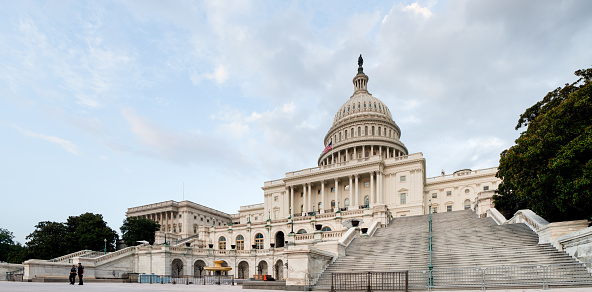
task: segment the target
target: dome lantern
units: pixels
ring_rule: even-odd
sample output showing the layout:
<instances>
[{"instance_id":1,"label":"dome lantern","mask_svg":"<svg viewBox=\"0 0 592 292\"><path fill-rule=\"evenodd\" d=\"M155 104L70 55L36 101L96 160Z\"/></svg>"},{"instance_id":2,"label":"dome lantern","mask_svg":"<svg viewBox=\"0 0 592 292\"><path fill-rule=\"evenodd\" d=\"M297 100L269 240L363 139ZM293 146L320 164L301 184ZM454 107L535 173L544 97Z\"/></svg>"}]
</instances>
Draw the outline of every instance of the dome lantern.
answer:
<instances>
[{"instance_id":1,"label":"dome lantern","mask_svg":"<svg viewBox=\"0 0 592 292\"><path fill-rule=\"evenodd\" d=\"M363 91L367 92L367 89L368 77L363 71L363 66L362 68L363 63L363 59L361 53L358 59L358 66L359 64L358 70L358 74L354 77L353 82L355 91L353 92L355 93L359 91Z\"/></svg>"}]
</instances>

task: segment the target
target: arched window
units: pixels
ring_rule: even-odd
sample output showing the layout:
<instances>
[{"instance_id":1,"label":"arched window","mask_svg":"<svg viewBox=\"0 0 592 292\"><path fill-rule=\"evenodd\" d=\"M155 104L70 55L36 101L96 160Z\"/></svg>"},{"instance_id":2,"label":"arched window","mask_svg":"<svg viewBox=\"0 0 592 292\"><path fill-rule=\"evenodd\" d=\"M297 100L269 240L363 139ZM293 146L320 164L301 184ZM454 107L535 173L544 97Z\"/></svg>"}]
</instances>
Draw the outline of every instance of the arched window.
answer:
<instances>
[{"instance_id":1,"label":"arched window","mask_svg":"<svg viewBox=\"0 0 592 292\"><path fill-rule=\"evenodd\" d=\"M257 233L255 237L255 241L256 249L263 249L264 245L264 237L261 233Z\"/></svg>"},{"instance_id":2,"label":"arched window","mask_svg":"<svg viewBox=\"0 0 592 292\"><path fill-rule=\"evenodd\" d=\"M324 226L321 231L332 231L330 227L326 226Z\"/></svg>"},{"instance_id":3,"label":"arched window","mask_svg":"<svg viewBox=\"0 0 592 292\"><path fill-rule=\"evenodd\" d=\"M333 199L331 202L331 212L335 212L335 202Z\"/></svg>"},{"instance_id":4,"label":"arched window","mask_svg":"<svg viewBox=\"0 0 592 292\"><path fill-rule=\"evenodd\" d=\"M369 197L367 196L365 196L364 200L364 204L365 208L369 208Z\"/></svg>"},{"instance_id":5,"label":"arched window","mask_svg":"<svg viewBox=\"0 0 592 292\"><path fill-rule=\"evenodd\" d=\"M347 210L350 204L350 201L348 197L347 200L346 198L344 202L344 206Z\"/></svg>"},{"instance_id":6,"label":"arched window","mask_svg":"<svg viewBox=\"0 0 592 292\"><path fill-rule=\"evenodd\" d=\"M351 128L350 135L353 139L354 136L354 128Z\"/></svg>"},{"instance_id":7,"label":"arched window","mask_svg":"<svg viewBox=\"0 0 592 292\"><path fill-rule=\"evenodd\" d=\"M381 133L381 127L378 127L378 134L380 137Z\"/></svg>"},{"instance_id":8,"label":"arched window","mask_svg":"<svg viewBox=\"0 0 592 292\"><path fill-rule=\"evenodd\" d=\"M223 236L219 238L218 244L218 248L221 250L226 250L226 238Z\"/></svg>"},{"instance_id":9,"label":"arched window","mask_svg":"<svg viewBox=\"0 0 592 292\"><path fill-rule=\"evenodd\" d=\"M471 208L471 203L469 199L466 199L464 202L464 209L466 210Z\"/></svg>"},{"instance_id":10,"label":"arched window","mask_svg":"<svg viewBox=\"0 0 592 292\"><path fill-rule=\"evenodd\" d=\"M236 250L244 250L244 237L242 235L238 235L236 239Z\"/></svg>"},{"instance_id":11,"label":"arched window","mask_svg":"<svg viewBox=\"0 0 592 292\"><path fill-rule=\"evenodd\" d=\"M368 126L365 126L364 136L367 136L368 134Z\"/></svg>"},{"instance_id":12,"label":"arched window","mask_svg":"<svg viewBox=\"0 0 592 292\"><path fill-rule=\"evenodd\" d=\"M372 126L371 131L371 135L374 136L375 134L375 128L376 127Z\"/></svg>"},{"instance_id":13,"label":"arched window","mask_svg":"<svg viewBox=\"0 0 592 292\"><path fill-rule=\"evenodd\" d=\"M342 132L339 132L339 141L343 140L342 139Z\"/></svg>"},{"instance_id":14,"label":"arched window","mask_svg":"<svg viewBox=\"0 0 592 292\"><path fill-rule=\"evenodd\" d=\"M304 229L299 229L301 230L298 230L297 234L305 234L308 232Z\"/></svg>"}]
</instances>

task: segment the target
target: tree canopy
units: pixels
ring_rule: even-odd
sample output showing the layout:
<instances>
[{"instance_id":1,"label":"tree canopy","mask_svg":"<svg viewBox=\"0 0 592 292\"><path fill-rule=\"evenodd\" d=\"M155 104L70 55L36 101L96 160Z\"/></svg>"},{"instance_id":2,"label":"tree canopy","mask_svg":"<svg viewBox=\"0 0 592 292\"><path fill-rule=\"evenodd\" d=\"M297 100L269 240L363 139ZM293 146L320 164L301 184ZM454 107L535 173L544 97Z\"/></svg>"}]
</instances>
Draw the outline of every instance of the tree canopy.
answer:
<instances>
[{"instance_id":1,"label":"tree canopy","mask_svg":"<svg viewBox=\"0 0 592 292\"><path fill-rule=\"evenodd\" d=\"M115 251L115 243L118 237L117 232L108 227L101 214L85 213L78 216L70 216L66 223L45 221L37 224L34 231L26 237L27 241L24 247L20 246L14 246L15 253L10 255L12 259L21 261L32 258L39 259L50 259L71 253L86 249L97 251L104 250L106 240L107 251Z\"/></svg>"},{"instance_id":2,"label":"tree canopy","mask_svg":"<svg viewBox=\"0 0 592 292\"><path fill-rule=\"evenodd\" d=\"M136 241L140 241L144 240L147 241L151 244L153 244L155 240L155 232L160 229L160 225L152 220L144 218L136 217L129 217L123 220L123 224L120 229L122 233L122 238L127 246L134 246L140 244Z\"/></svg>"},{"instance_id":3,"label":"tree canopy","mask_svg":"<svg viewBox=\"0 0 592 292\"><path fill-rule=\"evenodd\" d=\"M522 203L528 208L549 221L561 221L583 219L590 219L592 214L592 82L592 68L576 71L577 81L551 91L540 101L528 109L520 116L516 129L527 128L516 141L516 145L502 152L497 175L502 181L498 189L498 195L494 195L495 206L505 214L514 213L518 208L517 203Z\"/></svg>"},{"instance_id":4,"label":"tree canopy","mask_svg":"<svg viewBox=\"0 0 592 292\"><path fill-rule=\"evenodd\" d=\"M13 233L6 229L0 228L0 261L7 261L8 257L14 243L13 238L14 238Z\"/></svg>"}]
</instances>

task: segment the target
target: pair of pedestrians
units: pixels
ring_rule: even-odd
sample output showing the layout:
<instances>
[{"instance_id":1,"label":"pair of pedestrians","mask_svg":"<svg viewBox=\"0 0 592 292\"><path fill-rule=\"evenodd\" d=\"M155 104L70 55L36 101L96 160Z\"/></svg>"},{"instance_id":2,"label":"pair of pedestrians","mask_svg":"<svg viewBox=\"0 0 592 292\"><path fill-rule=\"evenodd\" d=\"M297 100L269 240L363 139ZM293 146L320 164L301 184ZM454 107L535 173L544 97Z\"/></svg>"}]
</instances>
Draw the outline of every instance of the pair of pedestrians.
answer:
<instances>
[{"instance_id":1,"label":"pair of pedestrians","mask_svg":"<svg viewBox=\"0 0 592 292\"><path fill-rule=\"evenodd\" d=\"M74 285L76 276L78 273L79 280L79 284L77 285L83 285L83 281L84 267L80 264L82 263L78 263L78 267L76 269L75 265L72 265L69 278L70 282L70 285Z\"/></svg>"}]
</instances>

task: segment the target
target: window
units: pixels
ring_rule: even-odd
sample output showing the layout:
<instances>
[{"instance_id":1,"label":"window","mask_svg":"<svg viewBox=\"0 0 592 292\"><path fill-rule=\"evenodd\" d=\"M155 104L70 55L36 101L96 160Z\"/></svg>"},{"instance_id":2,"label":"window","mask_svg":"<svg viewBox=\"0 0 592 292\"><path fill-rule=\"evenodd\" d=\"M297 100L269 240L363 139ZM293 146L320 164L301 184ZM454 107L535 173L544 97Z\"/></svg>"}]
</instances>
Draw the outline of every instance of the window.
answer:
<instances>
[{"instance_id":1,"label":"window","mask_svg":"<svg viewBox=\"0 0 592 292\"><path fill-rule=\"evenodd\" d=\"M467 210L471 208L471 204L469 199L468 199L464 201L464 210Z\"/></svg>"},{"instance_id":2,"label":"window","mask_svg":"<svg viewBox=\"0 0 592 292\"><path fill-rule=\"evenodd\" d=\"M375 130L374 126L372 126L371 131L371 135L375 135Z\"/></svg>"},{"instance_id":3,"label":"window","mask_svg":"<svg viewBox=\"0 0 592 292\"><path fill-rule=\"evenodd\" d=\"M437 193L432 193L432 198L437 198Z\"/></svg>"},{"instance_id":4,"label":"window","mask_svg":"<svg viewBox=\"0 0 592 292\"><path fill-rule=\"evenodd\" d=\"M380 137L381 131L381 127L378 127L378 134Z\"/></svg>"},{"instance_id":5,"label":"window","mask_svg":"<svg viewBox=\"0 0 592 292\"><path fill-rule=\"evenodd\" d=\"M301 230L298 230L297 234L305 234L308 232L304 229L299 229Z\"/></svg>"},{"instance_id":6,"label":"window","mask_svg":"<svg viewBox=\"0 0 592 292\"><path fill-rule=\"evenodd\" d=\"M401 195L400 193L400 204L406 204L406 193L402 193Z\"/></svg>"},{"instance_id":7,"label":"window","mask_svg":"<svg viewBox=\"0 0 592 292\"><path fill-rule=\"evenodd\" d=\"M206 220L208 224L210 221L209 219Z\"/></svg>"},{"instance_id":8,"label":"window","mask_svg":"<svg viewBox=\"0 0 592 292\"><path fill-rule=\"evenodd\" d=\"M357 136L361 136L361 127L358 127L358 132Z\"/></svg>"},{"instance_id":9,"label":"window","mask_svg":"<svg viewBox=\"0 0 592 292\"><path fill-rule=\"evenodd\" d=\"M264 237L261 233L257 233L255 237L255 241L256 249L263 249L264 247Z\"/></svg>"},{"instance_id":10,"label":"window","mask_svg":"<svg viewBox=\"0 0 592 292\"><path fill-rule=\"evenodd\" d=\"M364 198L364 206L365 208L369 208L369 198L370 197L366 196Z\"/></svg>"},{"instance_id":11,"label":"window","mask_svg":"<svg viewBox=\"0 0 592 292\"><path fill-rule=\"evenodd\" d=\"M437 213L437 209L438 211L437 207L432 207L432 213L435 213L433 214Z\"/></svg>"},{"instance_id":12,"label":"window","mask_svg":"<svg viewBox=\"0 0 592 292\"><path fill-rule=\"evenodd\" d=\"M368 182L364 182L364 187L369 187L370 183Z\"/></svg>"},{"instance_id":13,"label":"window","mask_svg":"<svg viewBox=\"0 0 592 292\"><path fill-rule=\"evenodd\" d=\"M345 139L349 138L348 137L348 130L345 130Z\"/></svg>"},{"instance_id":14,"label":"window","mask_svg":"<svg viewBox=\"0 0 592 292\"><path fill-rule=\"evenodd\" d=\"M239 250L244 250L244 237L242 235L238 235L236 239L236 249Z\"/></svg>"},{"instance_id":15,"label":"window","mask_svg":"<svg viewBox=\"0 0 592 292\"><path fill-rule=\"evenodd\" d=\"M465 192L467 194L471 191L469 189L465 189L464 193Z\"/></svg>"},{"instance_id":16,"label":"window","mask_svg":"<svg viewBox=\"0 0 592 292\"><path fill-rule=\"evenodd\" d=\"M276 201L278 201L278 196L274 196L274 201L278 202Z\"/></svg>"},{"instance_id":17,"label":"window","mask_svg":"<svg viewBox=\"0 0 592 292\"><path fill-rule=\"evenodd\" d=\"M280 219L279 218L279 210L274 210L274 220Z\"/></svg>"},{"instance_id":18,"label":"window","mask_svg":"<svg viewBox=\"0 0 592 292\"><path fill-rule=\"evenodd\" d=\"M226 238L223 236L219 238L218 244L218 248L221 250L225 250L226 248Z\"/></svg>"},{"instance_id":19,"label":"window","mask_svg":"<svg viewBox=\"0 0 592 292\"><path fill-rule=\"evenodd\" d=\"M194 219L197 219L197 216L194 216Z\"/></svg>"},{"instance_id":20,"label":"window","mask_svg":"<svg viewBox=\"0 0 592 292\"><path fill-rule=\"evenodd\" d=\"M322 204L320 201L318 204L318 211L320 212L322 209Z\"/></svg>"},{"instance_id":21,"label":"window","mask_svg":"<svg viewBox=\"0 0 592 292\"><path fill-rule=\"evenodd\" d=\"M332 231L330 227L326 226L325 226L320 230L323 231Z\"/></svg>"},{"instance_id":22,"label":"window","mask_svg":"<svg viewBox=\"0 0 592 292\"><path fill-rule=\"evenodd\" d=\"M344 188L344 190L349 190L349 185L345 185Z\"/></svg>"},{"instance_id":23,"label":"window","mask_svg":"<svg viewBox=\"0 0 592 292\"><path fill-rule=\"evenodd\" d=\"M299 212L303 213L304 211L303 206L302 204L300 209L302 210Z\"/></svg>"},{"instance_id":24,"label":"window","mask_svg":"<svg viewBox=\"0 0 592 292\"><path fill-rule=\"evenodd\" d=\"M344 207L347 209L349 207L350 203L350 201L348 197L347 199L345 199L344 203Z\"/></svg>"},{"instance_id":25,"label":"window","mask_svg":"<svg viewBox=\"0 0 592 292\"><path fill-rule=\"evenodd\" d=\"M303 197L303 192L301 192L300 197Z\"/></svg>"},{"instance_id":26,"label":"window","mask_svg":"<svg viewBox=\"0 0 592 292\"><path fill-rule=\"evenodd\" d=\"M179 214L179 218L183 217L181 216L183 215Z\"/></svg>"},{"instance_id":27,"label":"window","mask_svg":"<svg viewBox=\"0 0 592 292\"><path fill-rule=\"evenodd\" d=\"M331 212L334 212L335 210L335 202L333 199L331 202Z\"/></svg>"},{"instance_id":28,"label":"window","mask_svg":"<svg viewBox=\"0 0 592 292\"><path fill-rule=\"evenodd\" d=\"M367 136L368 134L368 126L365 126L364 135Z\"/></svg>"},{"instance_id":29,"label":"window","mask_svg":"<svg viewBox=\"0 0 592 292\"><path fill-rule=\"evenodd\" d=\"M203 218L200 218L201 221L203 221Z\"/></svg>"},{"instance_id":30,"label":"window","mask_svg":"<svg viewBox=\"0 0 592 292\"><path fill-rule=\"evenodd\" d=\"M176 215L177 217L176 213L174 216L173 214L173 218L176 219Z\"/></svg>"},{"instance_id":31,"label":"window","mask_svg":"<svg viewBox=\"0 0 592 292\"><path fill-rule=\"evenodd\" d=\"M335 188L333 186L331 189L331 192L335 192Z\"/></svg>"},{"instance_id":32,"label":"window","mask_svg":"<svg viewBox=\"0 0 592 292\"><path fill-rule=\"evenodd\" d=\"M489 186L484 186L483 189L484 191L488 191L489 190Z\"/></svg>"},{"instance_id":33,"label":"window","mask_svg":"<svg viewBox=\"0 0 592 292\"><path fill-rule=\"evenodd\" d=\"M450 206L446 206L447 210L447 212L451 212L452 210L452 206L448 205Z\"/></svg>"},{"instance_id":34,"label":"window","mask_svg":"<svg viewBox=\"0 0 592 292\"><path fill-rule=\"evenodd\" d=\"M321 189L319 189L318 192L318 194L321 194Z\"/></svg>"},{"instance_id":35,"label":"window","mask_svg":"<svg viewBox=\"0 0 592 292\"><path fill-rule=\"evenodd\" d=\"M400 178L400 182L406 182L406 176L401 176Z\"/></svg>"},{"instance_id":36,"label":"window","mask_svg":"<svg viewBox=\"0 0 592 292\"><path fill-rule=\"evenodd\" d=\"M255 221L258 221L258 216L255 216Z\"/></svg>"},{"instance_id":37,"label":"window","mask_svg":"<svg viewBox=\"0 0 592 292\"><path fill-rule=\"evenodd\" d=\"M451 196L452 194L452 192L451 191L447 191L446 194L447 196Z\"/></svg>"}]
</instances>

